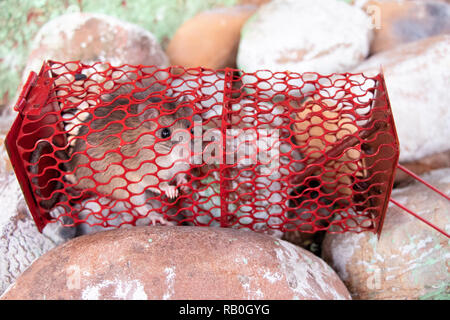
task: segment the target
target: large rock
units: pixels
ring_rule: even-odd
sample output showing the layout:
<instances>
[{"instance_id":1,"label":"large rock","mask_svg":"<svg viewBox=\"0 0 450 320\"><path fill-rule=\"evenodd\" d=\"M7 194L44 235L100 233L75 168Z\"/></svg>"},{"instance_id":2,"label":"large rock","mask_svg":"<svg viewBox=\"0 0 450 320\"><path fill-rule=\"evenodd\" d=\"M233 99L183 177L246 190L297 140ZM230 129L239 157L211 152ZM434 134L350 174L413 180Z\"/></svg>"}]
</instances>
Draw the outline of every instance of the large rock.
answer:
<instances>
[{"instance_id":1,"label":"large rock","mask_svg":"<svg viewBox=\"0 0 450 320\"><path fill-rule=\"evenodd\" d=\"M261 6L252 18L248 20L242 31L237 61L239 67L245 71L250 72L262 69L268 69L274 71L313 72L325 73L342 72L348 71L363 60L369 52L370 42L372 35L369 17L360 9L342 1L332 0L313 1L303 0L280 0L270 2Z\"/></svg>"},{"instance_id":2,"label":"large rock","mask_svg":"<svg viewBox=\"0 0 450 320\"><path fill-rule=\"evenodd\" d=\"M100 61L109 62L114 65L130 64L135 65L149 65L168 66L168 60L156 39L151 33L138 26L107 15L88 13L74 13L60 16L46 23L38 32L31 46L31 52L22 78L26 78L31 70L38 72L44 60L50 59L63 62L75 60L80 60L87 63Z\"/></svg>"},{"instance_id":3,"label":"large rock","mask_svg":"<svg viewBox=\"0 0 450 320\"><path fill-rule=\"evenodd\" d=\"M374 34L374 39L371 46L371 52L376 53L382 51L391 49L401 44L407 43L442 34L450 33L450 4L442 2L430 0L422 1L400 1L396 0L384 1L375 0L367 2L366 6L367 13L374 17L374 23L375 27Z\"/></svg>"},{"instance_id":4,"label":"large rock","mask_svg":"<svg viewBox=\"0 0 450 320\"><path fill-rule=\"evenodd\" d=\"M450 242L448 238L392 204L388 209L380 239L372 233L350 234L327 234L322 245L322 255L333 267L338 273L351 292L353 297L359 299L450 299L450 276L448 264L450 260ZM427 220L442 228L448 233L450 232L450 202L419 183L417 183L405 188L392 191L392 197ZM434 171L423 178L450 196L450 168Z\"/></svg>"},{"instance_id":5,"label":"large rock","mask_svg":"<svg viewBox=\"0 0 450 320\"><path fill-rule=\"evenodd\" d=\"M349 293L332 269L321 260L312 254L287 242L275 239L270 236L238 230L216 228L186 227L137 227L130 229L120 229L77 238L49 252L36 261L31 266L4 295L2 299L205 299L349 299Z\"/></svg>"},{"instance_id":6,"label":"large rock","mask_svg":"<svg viewBox=\"0 0 450 320\"><path fill-rule=\"evenodd\" d=\"M228 67L236 67L236 58L240 37L241 28L244 23L256 10L256 6L249 5L224 8L219 8L202 12L186 22L178 29L168 46L167 51L168 56L172 65L180 65L186 67L196 67L201 66L207 68L218 69Z\"/></svg>"},{"instance_id":7,"label":"large rock","mask_svg":"<svg viewBox=\"0 0 450 320\"><path fill-rule=\"evenodd\" d=\"M450 149L450 109L447 104L450 99L449 85L450 81L450 73L448 72L450 64L450 35L443 35L400 46L392 50L383 52L373 56L357 67L355 71L372 75L379 72L381 65L383 68L389 97L395 121L400 143L400 161L405 162L413 161L429 155Z\"/></svg>"}]
</instances>

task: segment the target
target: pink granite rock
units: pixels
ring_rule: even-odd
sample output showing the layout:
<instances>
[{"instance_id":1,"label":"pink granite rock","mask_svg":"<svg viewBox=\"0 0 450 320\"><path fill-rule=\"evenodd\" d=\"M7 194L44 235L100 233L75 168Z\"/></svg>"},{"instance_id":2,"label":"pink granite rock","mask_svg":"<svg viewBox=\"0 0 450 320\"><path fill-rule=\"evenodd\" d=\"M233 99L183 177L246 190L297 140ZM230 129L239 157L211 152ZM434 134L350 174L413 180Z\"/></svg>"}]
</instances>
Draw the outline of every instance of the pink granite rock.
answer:
<instances>
[{"instance_id":1,"label":"pink granite rock","mask_svg":"<svg viewBox=\"0 0 450 320\"><path fill-rule=\"evenodd\" d=\"M4 295L3 299L205 299L350 299L348 291L332 269L320 259L309 252L282 240L258 233L232 229L197 227L136 227L129 229L123 229L102 232L74 239L51 251L37 260L33 264Z\"/></svg>"},{"instance_id":2,"label":"pink granite rock","mask_svg":"<svg viewBox=\"0 0 450 320\"><path fill-rule=\"evenodd\" d=\"M388 209L380 239L372 233L351 234L327 234L322 245L322 256L338 273L355 299L450 299L449 289L450 279L449 267L450 255L450 240L435 230L396 206L392 204ZM392 193L392 198L417 213L423 218L440 227L450 233L450 202L421 184L416 183L405 188L395 189ZM450 168L433 171L423 178L450 196Z\"/></svg>"},{"instance_id":3,"label":"pink granite rock","mask_svg":"<svg viewBox=\"0 0 450 320\"><path fill-rule=\"evenodd\" d=\"M450 63L450 34L426 39L399 46L392 50L382 52L373 56L358 66L354 71L363 72L368 75L378 74L383 67L388 93L400 143L400 162L411 162L436 153L450 150L450 109L447 104L450 99L449 83L450 79L449 67Z\"/></svg>"},{"instance_id":4,"label":"pink granite rock","mask_svg":"<svg viewBox=\"0 0 450 320\"><path fill-rule=\"evenodd\" d=\"M164 52L154 36L148 31L138 26L107 15L88 13L74 13L60 16L46 23L37 34L31 46L31 52L23 76L24 81L28 75L29 71L39 71L43 61L49 59L64 62L78 60L88 63L97 62L109 62L114 65L130 64L135 65L147 65L168 66L168 60Z\"/></svg>"}]
</instances>

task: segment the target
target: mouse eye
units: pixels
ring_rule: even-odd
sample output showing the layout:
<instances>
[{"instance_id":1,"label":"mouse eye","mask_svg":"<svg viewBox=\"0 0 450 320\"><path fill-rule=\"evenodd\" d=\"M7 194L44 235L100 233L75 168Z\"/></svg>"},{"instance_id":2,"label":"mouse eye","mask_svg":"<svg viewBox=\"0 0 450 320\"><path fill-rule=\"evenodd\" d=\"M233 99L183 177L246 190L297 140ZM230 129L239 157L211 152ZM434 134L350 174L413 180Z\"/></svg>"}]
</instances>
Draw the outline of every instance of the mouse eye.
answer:
<instances>
[{"instance_id":1,"label":"mouse eye","mask_svg":"<svg viewBox=\"0 0 450 320\"><path fill-rule=\"evenodd\" d=\"M171 133L170 129L166 128L163 128L161 134L162 138L166 138L170 137Z\"/></svg>"}]
</instances>

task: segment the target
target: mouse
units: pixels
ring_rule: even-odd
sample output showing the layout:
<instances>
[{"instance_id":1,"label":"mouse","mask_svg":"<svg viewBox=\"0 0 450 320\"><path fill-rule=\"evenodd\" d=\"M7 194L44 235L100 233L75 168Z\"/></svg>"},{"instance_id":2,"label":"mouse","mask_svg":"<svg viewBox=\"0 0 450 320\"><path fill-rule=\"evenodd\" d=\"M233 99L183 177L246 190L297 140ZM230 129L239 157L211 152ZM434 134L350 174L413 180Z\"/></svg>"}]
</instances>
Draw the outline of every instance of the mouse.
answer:
<instances>
[{"instance_id":1,"label":"mouse","mask_svg":"<svg viewBox=\"0 0 450 320\"><path fill-rule=\"evenodd\" d=\"M193 111L187 100L182 95L168 96L163 85L156 83L146 84L140 80L133 83L121 83L102 96L99 104L82 111L85 115L87 110L90 114L77 123L78 130L71 138L72 149L70 159L67 163L70 169L65 178L71 183L74 189L89 191L98 197L97 204L88 207L99 207L99 204L114 202L120 210L130 210L137 214L139 218L149 220L151 224L172 224L156 211L162 207L160 197L165 195L169 201L174 202L188 182L190 165L191 116ZM78 213L78 219L97 223L105 220L97 216L98 210L87 210L82 203L83 210Z\"/></svg>"}]
</instances>

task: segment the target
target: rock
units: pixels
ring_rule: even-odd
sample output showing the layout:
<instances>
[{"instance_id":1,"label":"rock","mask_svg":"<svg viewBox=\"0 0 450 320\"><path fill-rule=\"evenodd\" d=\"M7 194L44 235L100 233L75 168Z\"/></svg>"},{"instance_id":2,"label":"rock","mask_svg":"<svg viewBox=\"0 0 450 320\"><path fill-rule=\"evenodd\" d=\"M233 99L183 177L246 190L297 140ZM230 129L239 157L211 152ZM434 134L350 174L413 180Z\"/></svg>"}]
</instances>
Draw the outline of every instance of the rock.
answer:
<instances>
[{"instance_id":1,"label":"rock","mask_svg":"<svg viewBox=\"0 0 450 320\"><path fill-rule=\"evenodd\" d=\"M241 4L246 5L248 4L255 5L259 6L271 1L272 0L238 0L238 3Z\"/></svg>"},{"instance_id":2,"label":"rock","mask_svg":"<svg viewBox=\"0 0 450 320\"><path fill-rule=\"evenodd\" d=\"M43 254L57 245L62 243L65 239L61 233L65 231L53 224L45 228L44 234L40 234L26 207L19 184L13 174L5 174L3 171L0 178L0 274L0 294L4 292L15 280L32 262ZM68 237L73 237L73 235L64 235Z\"/></svg>"},{"instance_id":3,"label":"rock","mask_svg":"<svg viewBox=\"0 0 450 320\"><path fill-rule=\"evenodd\" d=\"M450 168L450 150L446 150L448 151L441 152L425 157L413 162L403 163L403 166L415 173L419 175L424 174L436 169L445 168ZM406 184L415 180L410 176L401 170L396 170L395 183L397 185L402 184Z\"/></svg>"},{"instance_id":4,"label":"rock","mask_svg":"<svg viewBox=\"0 0 450 320\"><path fill-rule=\"evenodd\" d=\"M450 74L445 66L450 66L450 35L443 35L400 46L392 50L386 51L373 56L356 68L354 72L365 72L368 76L380 72L380 66L383 67L386 85L400 143L400 162L406 162L414 161L429 155L445 151L450 149L450 110L447 105L450 100L450 93L448 89L450 81Z\"/></svg>"},{"instance_id":5,"label":"rock","mask_svg":"<svg viewBox=\"0 0 450 320\"><path fill-rule=\"evenodd\" d=\"M245 22L256 10L256 6L250 5L245 5L226 8L219 8L202 12L186 22L179 28L170 42L167 49L168 56L172 65L180 65L186 67L196 67L201 66L206 68L217 69L228 67L236 67L236 56L239 43L241 27Z\"/></svg>"},{"instance_id":6,"label":"rock","mask_svg":"<svg viewBox=\"0 0 450 320\"><path fill-rule=\"evenodd\" d=\"M0 177L3 177L10 174L14 172L13 168L8 155L5 144L6 135L1 133L0 134Z\"/></svg>"},{"instance_id":7,"label":"rock","mask_svg":"<svg viewBox=\"0 0 450 320\"><path fill-rule=\"evenodd\" d=\"M374 39L371 46L371 53L376 53L394 48L399 45L446 33L450 33L450 4L436 1L400 1L396 0L384 1L378 1L374 0L367 3L366 8L367 13L374 17L374 22L375 26L374 33Z\"/></svg>"},{"instance_id":8,"label":"rock","mask_svg":"<svg viewBox=\"0 0 450 320\"><path fill-rule=\"evenodd\" d=\"M372 233L327 234L322 245L322 256L337 271L341 278L348 287L353 297L359 299L450 299L449 289L450 279L448 264L450 257L450 240L446 237L396 206L392 204L388 209L380 239ZM450 202L418 182L408 187L401 189L393 189L392 198L419 214L423 218L442 228L448 233L450 232ZM450 168L433 171L423 178L450 196Z\"/></svg>"},{"instance_id":9,"label":"rock","mask_svg":"<svg viewBox=\"0 0 450 320\"><path fill-rule=\"evenodd\" d=\"M268 69L272 71L312 72L327 73L348 71L363 60L369 52L370 41L372 36L369 17L360 9L342 1L330 0L315 1L299 0L280 0L270 2L261 6L255 14L250 18L242 29L237 61L238 67L247 72L251 72L262 69Z\"/></svg>"},{"instance_id":10,"label":"rock","mask_svg":"<svg viewBox=\"0 0 450 320\"><path fill-rule=\"evenodd\" d=\"M392 2L394 0L348 0L348 2L352 3L352 5L365 9L366 9L368 5L372 2L376 1L380 3L388 2ZM447 3L450 1L448 0L395 0L400 3L402 2L421 1L419 2L429 1L445 3ZM369 13L372 14L372 12Z\"/></svg>"},{"instance_id":11,"label":"rock","mask_svg":"<svg viewBox=\"0 0 450 320\"><path fill-rule=\"evenodd\" d=\"M136 25L119 20L113 17L101 14L85 13L74 13L60 16L46 23L37 34L31 46L31 51L23 77L24 81L31 70L38 72L44 60L50 59L63 62L78 60L88 63L100 61L109 62L113 65L129 64L134 65L156 65L164 67L168 65L168 59L155 38L151 33Z\"/></svg>"},{"instance_id":12,"label":"rock","mask_svg":"<svg viewBox=\"0 0 450 320\"><path fill-rule=\"evenodd\" d=\"M76 238L49 252L34 263L1 298L4 299L204 299L348 299L350 294L331 268L314 255L285 241L275 239L270 236L240 230L200 227L135 227L135 228L101 232L96 234Z\"/></svg>"}]
</instances>

